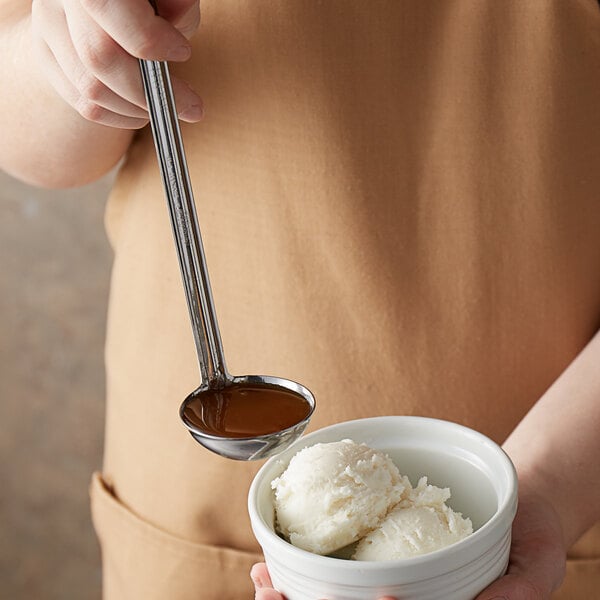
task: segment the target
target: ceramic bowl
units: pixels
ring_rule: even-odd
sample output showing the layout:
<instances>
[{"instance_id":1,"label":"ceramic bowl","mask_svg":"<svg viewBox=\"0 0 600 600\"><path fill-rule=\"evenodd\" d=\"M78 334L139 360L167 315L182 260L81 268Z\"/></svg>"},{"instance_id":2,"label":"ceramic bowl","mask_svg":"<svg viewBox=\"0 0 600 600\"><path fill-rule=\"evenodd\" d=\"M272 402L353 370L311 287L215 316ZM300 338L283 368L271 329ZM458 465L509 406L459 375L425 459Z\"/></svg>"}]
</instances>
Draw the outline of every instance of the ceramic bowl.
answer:
<instances>
[{"instance_id":1,"label":"ceramic bowl","mask_svg":"<svg viewBox=\"0 0 600 600\"><path fill-rule=\"evenodd\" d=\"M249 491L248 506L253 531L262 548L274 586L289 600L375 600L386 595L408 600L472 600L477 594L506 571L511 541L511 527L517 505L517 477L510 459L496 443L476 431L451 422L423 417L385 416L344 422L315 431L299 439L283 453L268 460L256 475ZM447 504L473 521L473 534L455 544L428 554L393 561L355 561L316 555L295 547L276 534L274 527L275 519L271 481L283 472L292 456L303 448L316 443L338 441L345 437L388 453L403 475L407 475L413 485L425 474L431 484L451 489L452 496Z\"/></svg>"}]
</instances>

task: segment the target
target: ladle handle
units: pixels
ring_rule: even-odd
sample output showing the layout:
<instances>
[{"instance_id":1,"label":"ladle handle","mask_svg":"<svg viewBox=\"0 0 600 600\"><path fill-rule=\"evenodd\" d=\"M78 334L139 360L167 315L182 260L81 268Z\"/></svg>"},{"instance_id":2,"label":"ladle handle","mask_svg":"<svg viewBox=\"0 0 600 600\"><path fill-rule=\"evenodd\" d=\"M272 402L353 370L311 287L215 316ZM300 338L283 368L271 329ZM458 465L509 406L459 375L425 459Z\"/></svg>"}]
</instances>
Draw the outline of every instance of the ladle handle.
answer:
<instances>
[{"instance_id":1,"label":"ladle handle","mask_svg":"<svg viewBox=\"0 0 600 600\"><path fill-rule=\"evenodd\" d=\"M186 160L167 62L140 60L143 84L149 109L151 125L170 216L195 342L203 385L213 388L221 388L228 378L201 237Z\"/></svg>"}]
</instances>

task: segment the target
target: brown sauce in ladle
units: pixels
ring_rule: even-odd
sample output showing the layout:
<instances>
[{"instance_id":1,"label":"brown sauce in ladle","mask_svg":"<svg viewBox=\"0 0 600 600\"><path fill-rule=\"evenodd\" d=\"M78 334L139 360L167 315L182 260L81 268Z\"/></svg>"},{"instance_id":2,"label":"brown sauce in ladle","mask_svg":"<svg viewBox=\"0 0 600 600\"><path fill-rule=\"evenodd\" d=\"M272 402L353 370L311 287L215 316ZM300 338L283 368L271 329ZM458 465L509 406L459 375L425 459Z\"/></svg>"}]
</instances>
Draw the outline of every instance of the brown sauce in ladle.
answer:
<instances>
[{"instance_id":1,"label":"brown sauce in ladle","mask_svg":"<svg viewBox=\"0 0 600 600\"><path fill-rule=\"evenodd\" d=\"M246 438L264 435L282 431L304 420L311 411L311 407L304 397L292 391L274 386L257 385L248 383L230 385L221 390L206 390L195 395L185 406L184 414L190 423L207 434L229 438Z\"/></svg>"}]
</instances>

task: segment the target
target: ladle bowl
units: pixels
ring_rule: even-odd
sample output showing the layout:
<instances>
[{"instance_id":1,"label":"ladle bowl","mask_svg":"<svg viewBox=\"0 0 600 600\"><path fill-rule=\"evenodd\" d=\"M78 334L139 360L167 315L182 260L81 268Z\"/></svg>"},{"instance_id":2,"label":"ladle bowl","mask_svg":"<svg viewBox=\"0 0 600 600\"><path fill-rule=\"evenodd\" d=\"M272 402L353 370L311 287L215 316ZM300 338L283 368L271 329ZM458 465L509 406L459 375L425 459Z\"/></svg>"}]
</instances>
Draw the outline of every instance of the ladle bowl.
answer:
<instances>
[{"instance_id":1,"label":"ladle bowl","mask_svg":"<svg viewBox=\"0 0 600 600\"><path fill-rule=\"evenodd\" d=\"M240 460L256 460L266 458L280 452L302 434L315 408L315 399L308 389L297 383L283 378L255 375L234 377L229 374L226 367L196 211L167 62L140 60L140 68L149 111L151 126L170 217L194 338L202 384L184 400L180 410L180 417L194 439L208 449L225 457ZM225 420L221 422L228 409L226 396L241 385L252 386L252 390L259 390L258 397L270 395L269 405L263 405L261 413L255 399L241 398L241 409L235 416L241 428L227 429ZM276 425L261 429L264 420ZM199 420L193 419L194 413L189 411L195 406ZM224 427L213 425L220 422ZM245 426L247 435L242 432Z\"/></svg>"},{"instance_id":2,"label":"ladle bowl","mask_svg":"<svg viewBox=\"0 0 600 600\"><path fill-rule=\"evenodd\" d=\"M190 414L193 404L197 403L198 396L215 393L206 386L201 386L185 399L180 408L180 417L194 439L208 449L224 457L237 460L260 460L281 452L302 435L315 408L315 401L311 392L305 387L293 381L277 377L248 375L231 378L232 385L263 385L268 389L281 389L299 395L306 401L308 412L304 419L284 429L274 432L251 436L231 438L213 434L198 426L197 419L193 419Z\"/></svg>"}]
</instances>

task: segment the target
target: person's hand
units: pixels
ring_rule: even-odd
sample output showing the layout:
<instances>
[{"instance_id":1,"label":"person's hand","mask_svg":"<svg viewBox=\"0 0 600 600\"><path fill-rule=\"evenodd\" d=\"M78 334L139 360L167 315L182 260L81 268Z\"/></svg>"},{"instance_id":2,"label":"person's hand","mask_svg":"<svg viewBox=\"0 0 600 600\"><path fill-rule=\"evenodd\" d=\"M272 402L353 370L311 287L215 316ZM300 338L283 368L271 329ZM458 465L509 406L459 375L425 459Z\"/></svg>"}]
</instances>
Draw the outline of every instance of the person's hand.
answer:
<instances>
[{"instance_id":1,"label":"person's hand","mask_svg":"<svg viewBox=\"0 0 600 600\"><path fill-rule=\"evenodd\" d=\"M274 589L265 563L258 563L252 566L250 574L252 580L255 588L255 600L285 600L284 596L282 595Z\"/></svg>"},{"instance_id":2,"label":"person's hand","mask_svg":"<svg viewBox=\"0 0 600 600\"><path fill-rule=\"evenodd\" d=\"M506 575L499 579L477 596L476 600L550 600L552 592L558 588L564 577L566 558L561 527L558 516L550 504L545 498L521 491L519 499L519 508L512 527L512 542L508 570Z\"/></svg>"},{"instance_id":3,"label":"person's hand","mask_svg":"<svg viewBox=\"0 0 600 600\"><path fill-rule=\"evenodd\" d=\"M200 18L199 0L158 0L160 18L147 0L32 0L32 21L33 43L40 69L57 93L83 117L94 122L123 129L142 128L148 121L146 105L139 67L138 58L154 60L185 61L190 57L191 50L188 40L198 27ZM202 103L200 97L184 82L174 77L172 81L180 118L193 123L202 117Z\"/></svg>"},{"instance_id":4,"label":"person's hand","mask_svg":"<svg viewBox=\"0 0 600 600\"><path fill-rule=\"evenodd\" d=\"M270 577L265 563L257 563L252 567L250 575L255 587L255 600L285 600L285 597L274 589L273 589ZM385 596L378 600L396 600L393 598Z\"/></svg>"}]
</instances>

